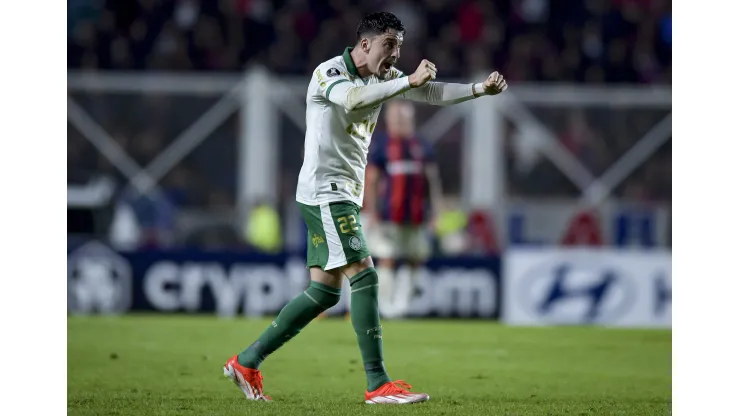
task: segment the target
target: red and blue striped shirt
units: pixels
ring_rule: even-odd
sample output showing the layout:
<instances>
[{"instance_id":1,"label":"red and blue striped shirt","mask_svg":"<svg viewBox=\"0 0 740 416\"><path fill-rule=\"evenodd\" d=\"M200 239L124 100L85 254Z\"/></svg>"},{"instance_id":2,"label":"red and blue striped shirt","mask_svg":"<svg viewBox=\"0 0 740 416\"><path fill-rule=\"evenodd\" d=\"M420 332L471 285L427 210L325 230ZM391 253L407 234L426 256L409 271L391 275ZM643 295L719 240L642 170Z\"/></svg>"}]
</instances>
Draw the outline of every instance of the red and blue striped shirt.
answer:
<instances>
[{"instance_id":1,"label":"red and blue striped shirt","mask_svg":"<svg viewBox=\"0 0 740 416\"><path fill-rule=\"evenodd\" d=\"M382 220L395 223L420 225L426 220L428 208L429 192L425 169L428 163L432 162L434 156L432 146L426 142L414 136L405 138L391 137L384 134L373 138L369 152L369 163L379 170L382 186L378 192L379 215Z\"/></svg>"}]
</instances>

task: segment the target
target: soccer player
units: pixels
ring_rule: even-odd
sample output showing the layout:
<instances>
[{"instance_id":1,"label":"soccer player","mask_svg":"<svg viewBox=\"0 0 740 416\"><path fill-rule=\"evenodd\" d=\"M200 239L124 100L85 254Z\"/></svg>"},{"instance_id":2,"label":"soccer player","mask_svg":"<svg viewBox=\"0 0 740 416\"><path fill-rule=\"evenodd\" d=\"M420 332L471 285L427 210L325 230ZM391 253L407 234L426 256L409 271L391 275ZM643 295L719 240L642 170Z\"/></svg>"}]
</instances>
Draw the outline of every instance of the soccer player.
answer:
<instances>
[{"instance_id":1,"label":"soccer player","mask_svg":"<svg viewBox=\"0 0 740 416\"><path fill-rule=\"evenodd\" d=\"M379 311L383 318L406 317L417 282L417 270L429 257L431 250L426 224L430 207L433 217L441 212L442 189L437 166L434 160L432 147L415 135L414 107L409 101L391 100L385 108L386 133L374 138L370 146L363 214L371 227L367 233L372 255L378 260L379 296ZM395 272L398 261L406 261L407 267Z\"/></svg>"},{"instance_id":2,"label":"soccer player","mask_svg":"<svg viewBox=\"0 0 740 416\"><path fill-rule=\"evenodd\" d=\"M358 25L356 45L346 48L343 54L320 64L314 72L307 91L306 132L304 161L299 175L296 198L308 229L307 265L311 280L307 289L287 304L263 333L245 350L229 359L224 366L224 374L234 382L250 400L272 400L263 392L263 379L259 366L267 357L295 336L317 316L339 302L343 278L348 278L351 286L351 321L356 334L367 380L365 403L402 404L427 401L430 397L424 393L411 393L409 385L402 381L391 381L383 361L382 336L378 307L378 277L368 250L360 218L360 206L363 202L365 170L370 139L383 103L396 96L437 105L455 104L485 95L497 94L506 90L507 85L502 76L495 71L484 82L476 84L456 84L432 82L436 77L436 65L424 59L415 71L407 76L393 66L399 58L405 26L391 13L381 12L368 15Z\"/></svg>"}]
</instances>

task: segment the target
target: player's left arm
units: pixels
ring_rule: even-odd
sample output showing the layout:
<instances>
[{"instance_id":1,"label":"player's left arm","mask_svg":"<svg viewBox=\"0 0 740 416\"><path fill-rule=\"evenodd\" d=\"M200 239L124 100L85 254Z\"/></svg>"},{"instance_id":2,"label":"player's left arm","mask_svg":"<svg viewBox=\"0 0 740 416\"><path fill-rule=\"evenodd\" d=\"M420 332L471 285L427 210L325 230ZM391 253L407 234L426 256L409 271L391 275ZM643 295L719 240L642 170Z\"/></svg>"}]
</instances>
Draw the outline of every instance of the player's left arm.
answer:
<instances>
[{"instance_id":1,"label":"player's left arm","mask_svg":"<svg viewBox=\"0 0 740 416\"><path fill-rule=\"evenodd\" d=\"M424 142L425 158L425 174L429 188L429 194L433 217L436 220L442 214L443 204L443 190L441 178L438 165L436 161L435 151L431 144L427 142Z\"/></svg>"},{"instance_id":2,"label":"player's left arm","mask_svg":"<svg viewBox=\"0 0 740 416\"><path fill-rule=\"evenodd\" d=\"M405 92L401 97L414 101L425 102L430 104L443 106L461 103L476 98L486 95L496 95L507 90L508 86L502 74L493 71L484 82L471 84L467 84L436 82L429 82L424 86L411 90Z\"/></svg>"},{"instance_id":3,"label":"player's left arm","mask_svg":"<svg viewBox=\"0 0 740 416\"><path fill-rule=\"evenodd\" d=\"M431 205L433 216L434 218L438 218L442 214L443 204L443 191L440 173L439 172L439 168L436 162L430 162L425 168L425 172L429 186Z\"/></svg>"}]
</instances>

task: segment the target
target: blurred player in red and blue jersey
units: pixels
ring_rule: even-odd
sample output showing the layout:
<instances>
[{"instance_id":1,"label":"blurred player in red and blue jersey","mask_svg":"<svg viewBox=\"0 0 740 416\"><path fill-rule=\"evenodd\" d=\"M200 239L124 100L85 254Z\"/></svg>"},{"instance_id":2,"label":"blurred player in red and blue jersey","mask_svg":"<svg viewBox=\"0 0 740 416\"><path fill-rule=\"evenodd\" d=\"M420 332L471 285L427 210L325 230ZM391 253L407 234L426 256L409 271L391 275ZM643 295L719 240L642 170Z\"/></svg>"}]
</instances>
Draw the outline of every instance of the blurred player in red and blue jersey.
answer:
<instances>
[{"instance_id":1,"label":"blurred player in red and blue jersey","mask_svg":"<svg viewBox=\"0 0 740 416\"><path fill-rule=\"evenodd\" d=\"M364 202L365 211L363 216L368 219L367 234L371 255L377 259L377 271L379 279L379 308L381 315L387 318L405 317L408 313L411 299L414 294L418 269L425 263L431 253L430 231L429 222L440 213L442 196L441 182L432 146L415 134L415 118L413 104L407 101L387 102L384 117L386 131L373 137L369 151ZM396 270L399 262L403 262L406 266Z\"/></svg>"}]
</instances>

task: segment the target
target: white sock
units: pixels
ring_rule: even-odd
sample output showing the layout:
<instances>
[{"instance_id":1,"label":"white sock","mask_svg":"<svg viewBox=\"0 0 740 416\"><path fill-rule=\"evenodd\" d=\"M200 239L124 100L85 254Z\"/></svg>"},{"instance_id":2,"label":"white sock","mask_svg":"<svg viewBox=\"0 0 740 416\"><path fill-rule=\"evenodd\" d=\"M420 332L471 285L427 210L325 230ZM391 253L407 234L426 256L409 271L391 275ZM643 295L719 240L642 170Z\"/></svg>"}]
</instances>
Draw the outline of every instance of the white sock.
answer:
<instances>
[{"instance_id":1,"label":"white sock","mask_svg":"<svg viewBox=\"0 0 740 416\"><path fill-rule=\"evenodd\" d=\"M408 315L410 308L411 301L413 297L417 278L417 269L407 266L405 266L399 270L397 277L398 284L397 285L397 293L396 310L399 316L403 316L404 317Z\"/></svg>"},{"instance_id":2,"label":"white sock","mask_svg":"<svg viewBox=\"0 0 740 416\"><path fill-rule=\"evenodd\" d=\"M378 276L379 283L378 300L379 312L382 317L391 318L395 317L395 306L393 297L395 292L395 282L394 269L386 267L378 267L376 269Z\"/></svg>"}]
</instances>

